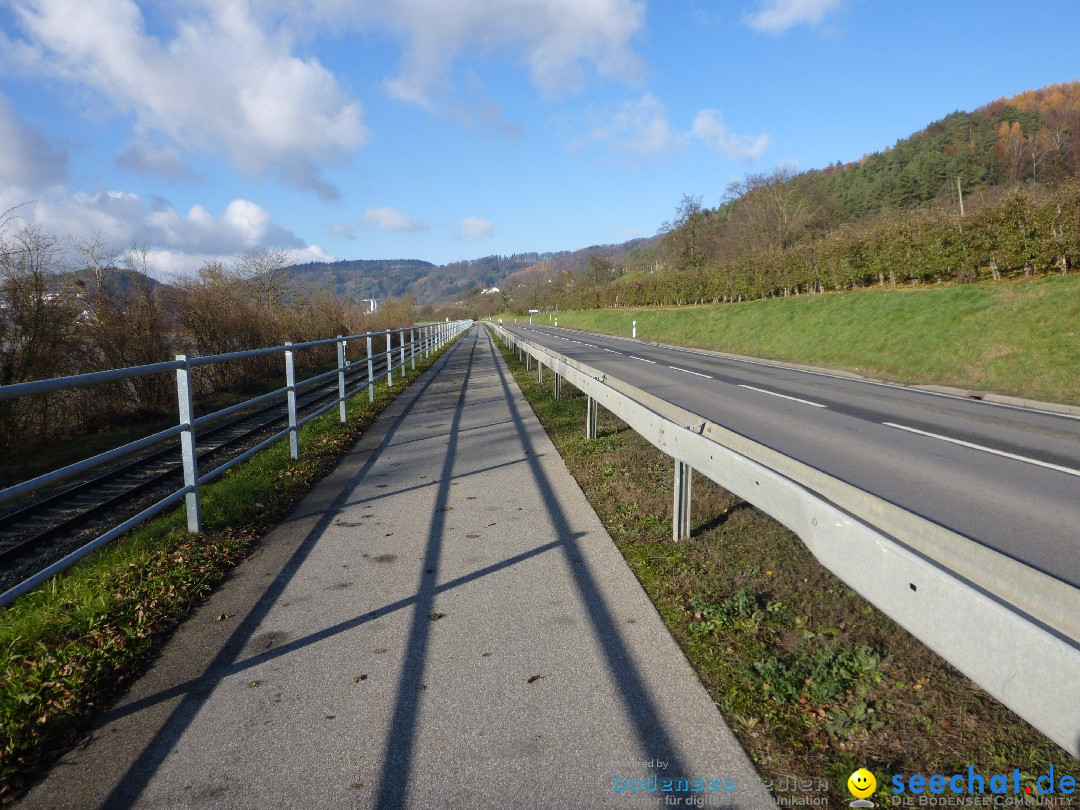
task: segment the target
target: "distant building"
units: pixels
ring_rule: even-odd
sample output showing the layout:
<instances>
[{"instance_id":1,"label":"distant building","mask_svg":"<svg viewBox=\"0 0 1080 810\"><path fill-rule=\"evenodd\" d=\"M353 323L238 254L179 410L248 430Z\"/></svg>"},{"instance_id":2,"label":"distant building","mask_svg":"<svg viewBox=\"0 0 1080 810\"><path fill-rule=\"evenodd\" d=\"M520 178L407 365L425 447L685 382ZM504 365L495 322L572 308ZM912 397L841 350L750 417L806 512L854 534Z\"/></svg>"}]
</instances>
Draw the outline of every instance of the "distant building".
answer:
<instances>
[{"instance_id":1,"label":"distant building","mask_svg":"<svg viewBox=\"0 0 1080 810\"><path fill-rule=\"evenodd\" d=\"M485 295L496 294L500 293L502 291L497 287L491 287L493 288L485 289L481 290L481 295Z\"/></svg>"},{"instance_id":2,"label":"distant building","mask_svg":"<svg viewBox=\"0 0 1080 810\"><path fill-rule=\"evenodd\" d=\"M378 307L377 299L371 298L366 299L361 299L361 303L362 303L366 306L366 310L369 315L377 311Z\"/></svg>"}]
</instances>

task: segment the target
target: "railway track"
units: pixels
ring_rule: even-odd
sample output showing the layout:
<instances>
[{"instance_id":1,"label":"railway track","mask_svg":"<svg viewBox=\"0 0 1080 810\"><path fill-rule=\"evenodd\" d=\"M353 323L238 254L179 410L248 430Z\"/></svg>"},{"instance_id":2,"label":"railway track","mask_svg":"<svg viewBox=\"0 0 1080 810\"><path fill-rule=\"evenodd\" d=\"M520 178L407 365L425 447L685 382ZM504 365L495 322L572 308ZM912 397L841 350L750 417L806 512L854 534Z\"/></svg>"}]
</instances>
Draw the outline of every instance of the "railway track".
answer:
<instances>
[{"instance_id":1,"label":"railway track","mask_svg":"<svg viewBox=\"0 0 1080 810\"><path fill-rule=\"evenodd\" d=\"M132 516L181 486L183 473L179 442L172 438L130 459L93 473L53 491L0 512L0 593L37 573L95 537ZM283 395L282 401L256 407L198 431L198 466L202 475L260 443L287 424L288 414ZM297 411L301 419L339 396L336 377L297 394ZM346 374L347 387L352 388L367 383L366 368ZM374 360L374 375L377 380L386 370L386 358Z\"/></svg>"}]
</instances>

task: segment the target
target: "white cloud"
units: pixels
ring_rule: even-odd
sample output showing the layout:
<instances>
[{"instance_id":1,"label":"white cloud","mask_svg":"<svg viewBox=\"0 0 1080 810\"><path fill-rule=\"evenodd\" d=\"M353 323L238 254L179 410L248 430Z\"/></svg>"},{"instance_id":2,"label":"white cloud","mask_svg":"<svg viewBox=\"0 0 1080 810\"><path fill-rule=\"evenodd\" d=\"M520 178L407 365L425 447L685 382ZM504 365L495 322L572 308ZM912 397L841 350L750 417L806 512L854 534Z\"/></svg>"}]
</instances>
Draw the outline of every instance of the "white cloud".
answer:
<instances>
[{"instance_id":1,"label":"white cloud","mask_svg":"<svg viewBox=\"0 0 1080 810\"><path fill-rule=\"evenodd\" d=\"M454 0L450 3L427 0L371 0L362 4L351 0L312 0L302 5L280 0L275 7L306 22L388 30L404 43L397 75L387 78L386 89L395 98L435 110L450 91L453 62L466 55L509 54L527 69L535 86L548 98L580 88L591 74L603 79L636 80L645 74L643 62L630 45L645 25L645 0Z\"/></svg>"},{"instance_id":2,"label":"white cloud","mask_svg":"<svg viewBox=\"0 0 1080 810\"><path fill-rule=\"evenodd\" d=\"M495 228L492 222L486 219L474 216L471 216L460 219L459 226L463 235L471 237L493 237L495 234Z\"/></svg>"},{"instance_id":3,"label":"white cloud","mask_svg":"<svg viewBox=\"0 0 1080 810\"><path fill-rule=\"evenodd\" d=\"M174 146L159 146L143 140L134 140L128 144L124 150L116 155L114 159L117 166L143 176L156 174L170 181L191 180L197 177L184 160L179 149Z\"/></svg>"},{"instance_id":4,"label":"white cloud","mask_svg":"<svg viewBox=\"0 0 1080 810\"><path fill-rule=\"evenodd\" d=\"M351 240L356 239L357 235L354 227L345 223L335 222L329 226L328 230L330 234L336 237L345 238Z\"/></svg>"},{"instance_id":5,"label":"white cloud","mask_svg":"<svg viewBox=\"0 0 1080 810\"><path fill-rule=\"evenodd\" d=\"M175 20L175 35L168 40L148 34L142 12L132 0L16 0L15 10L23 36L15 51L24 69L90 88L117 113L134 115L139 131L153 134L181 148L225 153L238 170L255 177L276 169L287 183L332 199L340 194L321 178L319 166L342 162L350 151L366 142L369 134L360 105L315 58L301 59L291 54L292 36L283 28L264 30L254 18L245 0L181 4L188 16Z\"/></svg>"},{"instance_id":6,"label":"white cloud","mask_svg":"<svg viewBox=\"0 0 1080 810\"><path fill-rule=\"evenodd\" d=\"M412 220L408 215L391 207L367 207L361 220L367 224L373 225L382 231L401 232L409 232L424 231L428 229L427 223Z\"/></svg>"},{"instance_id":7,"label":"white cloud","mask_svg":"<svg viewBox=\"0 0 1080 810\"><path fill-rule=\"evenodd\" d=\"M210 253L196 254L165 249L153 249L148 251L148 262L157 278L164 280L192 275L194 270L210 262L219 261L228 265L238 254L223 255ZM312 262L336 262L336 257L317 245L311 245L298 249L291 249L290 261L296 264Z\"/></svg>"},{"instance_id":8,"label":"white cloud","mask_svg":"<svg viewBox=\"0 0 1080 810\"><path fill-rule=\"evenodd\" d=\"M641 98L626 102L592 131L592 139L610 144L621 151L629 152L641 156L674 151L685 144L685 136L672 134L663 104L650 93L645 93Z\"/></svg>"},{"instance_id":9,"label":"white cloud","mask_svg":"<svg viewBox=\"0 0 1080 810\"><path fill-rule=\"evenodd\" d=\"M844 0L760 0L758 10L743 17L745 23L756 30L767 33L779 34L798 24L818 25L827 14L839 8Z\"/></svg>"},{"instance_id":10,"label":"white cloud","mask_svg":"<svg viewBox=\"0 0 1080 810\"><path fill-rule=\"evenodd\" d=\"M696 116L693 124L692 133L718 152L734 160L753 162L760 158L771 142L769 135L747 136L730 132L724 124L719 110L700 110Z\"/></svg>"},{"instance_id":11,"label":"white cloud","mask_svg":"<svg viewBox=\"0 0 1080 810\"><path fill-rule=\"evenodd\" d=\"M304 242L289 230L273 223L271 213L256 203L238 198L228 205L220 218L216 218L201 205L193 205L184 216L170 209L150 212L144 216L141 228L150 238L151 244L171 249L180 248L187 252L221 255L240 253L251 248L271 246L293 248L303 248Z\"/></svg>"},{"instance_id":12,"label":"white cloud","mask_svg":"<svg viewBox=\"0 0 1080 810\"><path fill-rule=\"evenodd\" d=\"M640 98L628 101L615 109L605 112L590 133L591 140L633 157L635 166L648 158L673 153L683 149L692 137L702 140L716 151L734 160L753 162L760 158L771 142L771 138L764 134L755 136L741 135L728 130L718 110L706 109L696 113L690 132L673 130L663 104L650 93L645 93ZM570 138L569 148L579 148L583 143L583 138Z\"/></svg>"},{"instance_id":13,"label":"white cloud","mask_svg":"<svg viewBox=\"0 0 1080 810\"><path fill-rule=\"evenodd\" d=\"M317 245L308 245L292 231L274 222L270 212L253 201L239 199L231 201L219 217L200 205L194 205L185 213L178 213L158 197L147 202L131 192L113 190L90 193L81 192L68 196L26 203L9 188L0 189L0 212L14 206L19 220L8 227L17 227L21 224L39 225L62 240L68 237L81 238L97 233L103 243L120 252L134 241L146 245L152 255L161 259L155 266L160 273L191 273L207 260L227 261L253 248L286 248L292 250L297 261L326 260L328 254Z\"/></svg>"},{"instance_id":14,"label":"white cloud","mask_svg":"<svg viewBox=\"0 0 1080 810\"><path fill-rule=\"evenodd\" d=\"M17 186L32 189L63 180L67 176L68 161L66 153L55 149L45 138L22 122L7 97L0 93L0 184Z\"/></svg>"}]
</instances>

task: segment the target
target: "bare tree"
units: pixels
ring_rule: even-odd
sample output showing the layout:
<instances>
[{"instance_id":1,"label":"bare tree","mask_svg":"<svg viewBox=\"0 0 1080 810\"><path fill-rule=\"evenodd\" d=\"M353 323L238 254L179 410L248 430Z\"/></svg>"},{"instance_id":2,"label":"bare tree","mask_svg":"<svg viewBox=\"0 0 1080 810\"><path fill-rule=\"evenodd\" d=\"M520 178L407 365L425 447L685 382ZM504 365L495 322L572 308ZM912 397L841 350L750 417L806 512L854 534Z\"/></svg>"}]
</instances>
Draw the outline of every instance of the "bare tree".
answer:
<instances>
[{"instance_id":1,"label":"bare tree","mask_svg":"<svg viewBox=\"0 0 1080 810\"><path fill-rule=\"evenodd\" d=\"M293 251L285 248L253 248L242 255L237 261L235 266L237 276L250 285L257 304L265 312L270 312L285 303L290 291L288 267L293 263Z\"/></svg>"},{"instance_id":2,"label":"bare tree","mask_svg":"<svg viewBox=\"0 0 1080 810\"><path fill-rule=\"evenodd\" d=\"M58 376L73 371L77 356L77 310L73 297L59 284L60 252L57 240L39 228L27 226L10 236L0 231L0 385ZM32 436L45 434L51 422L51 404L48 396L36 400L19 400L0 403L0 445L7 448Z\"/></svg>"}]
</instances>

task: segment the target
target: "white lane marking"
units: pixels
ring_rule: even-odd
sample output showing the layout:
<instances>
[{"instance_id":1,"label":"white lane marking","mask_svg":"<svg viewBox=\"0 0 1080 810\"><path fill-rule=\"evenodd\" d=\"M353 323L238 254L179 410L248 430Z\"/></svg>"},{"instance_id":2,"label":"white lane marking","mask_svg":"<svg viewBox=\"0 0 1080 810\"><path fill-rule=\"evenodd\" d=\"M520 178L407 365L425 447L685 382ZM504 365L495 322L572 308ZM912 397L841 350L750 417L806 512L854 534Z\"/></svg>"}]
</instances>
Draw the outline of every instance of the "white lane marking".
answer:
<instances>
[{"instance_id":1,"label":"white lane marking","mask_svg":"<svg viewBox=\"0 0 1080 810\"><path fill-rule=\"evenodd\" d=\"M823 404L767 390L744 384L738 384L741 387L785 399L820 408L826 408L827 406Z\"/></svg>"},{"instance_id":2,"label":"white lane marking","mask_svg":"<svg viewBox=\"0 0 1080 810\"><path fill-rule=\"evenodd\" d=\"M622 354L622 353L617 351L605 348L604 347L603 351L611 353Z\"/></svg>"},{"instance_id":3,"label":"white lane marking","mask_svg":"<svg viewBox=\"0 0 1080 810\"><path fill-rule=\"evenodd\" d=\"M672 366L668 366L668 368L697 376L706 378L711 379L715 379L710 375L701 373L693 371L683 368Z\"/></svg>"},{"instance_id":4,"label":"white lane marking","mask_svg":"<svg viewBox=\"0 0 1080 810\"><path fill-rule=\"evenodd\" d=\"M629 357L648 363L653 364L657 364L657 361L652 360L637 356L632 355L628 355Z\"/></svg>"},{"instance_id":5,"label":"white lane marking","mask_svg":"<svg viewBox=\"0 0 1080 810\"><path fill-rule=\"evenodd\" d=\"M1043 467L1074 476L1080 477L1080 470L1062 466L976 444L950 437L937 434L890 422L883 422L882 424L898 429L989 453L1003 457Z\"/></svg>"}]
</instances>

